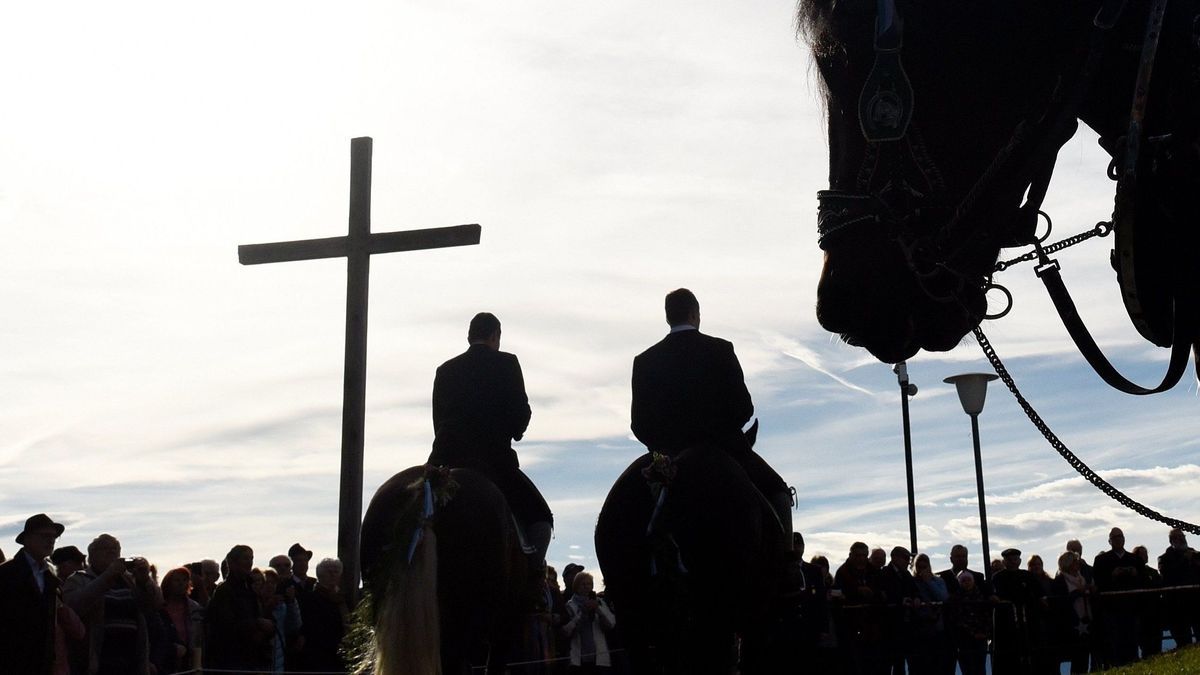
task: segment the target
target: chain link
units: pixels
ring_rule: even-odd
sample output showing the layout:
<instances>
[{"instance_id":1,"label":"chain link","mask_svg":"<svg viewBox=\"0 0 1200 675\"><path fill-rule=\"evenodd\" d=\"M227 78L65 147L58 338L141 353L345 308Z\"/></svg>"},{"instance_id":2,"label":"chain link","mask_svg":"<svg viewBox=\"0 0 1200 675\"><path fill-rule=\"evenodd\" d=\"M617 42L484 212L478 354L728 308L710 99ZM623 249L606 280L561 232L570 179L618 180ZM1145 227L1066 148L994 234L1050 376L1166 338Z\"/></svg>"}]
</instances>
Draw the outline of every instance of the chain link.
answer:
<instances>
[{"instance_id":1,"label":"chain link","mask_svg":"<svg viewBox=\"0 0 1200 675\"><path fill-rule=\"evenodd\" d=\"M1019 391L1014 381L981 329L977 326L973 331L975 338L998 375L1012 394L1020 406L1033 424L1049 443L1071 466L1079 474L1115 501L1143 516L1195 535L1200 535L1200 526L1163 515L1129 497L1105 480L1089 467L1063 444Z\"/></svg>"},{"instance_id":2,"label":"chain link","mask_svg":"<svg viewBox=\"0 0 1200 675\"><path fill-rule=\"evenodd\" d=\"M1105 237L1112 232L1113 227L1111 222L1101 221L1092 229L1059 241L1044 247L1041 250L1046 256L1083 242L1094 237ZM1038 259L1038 251L1035 250L1009 260L996 262L994 272L1002 272L1017 264Z\"/></svg>"}]
</instances>

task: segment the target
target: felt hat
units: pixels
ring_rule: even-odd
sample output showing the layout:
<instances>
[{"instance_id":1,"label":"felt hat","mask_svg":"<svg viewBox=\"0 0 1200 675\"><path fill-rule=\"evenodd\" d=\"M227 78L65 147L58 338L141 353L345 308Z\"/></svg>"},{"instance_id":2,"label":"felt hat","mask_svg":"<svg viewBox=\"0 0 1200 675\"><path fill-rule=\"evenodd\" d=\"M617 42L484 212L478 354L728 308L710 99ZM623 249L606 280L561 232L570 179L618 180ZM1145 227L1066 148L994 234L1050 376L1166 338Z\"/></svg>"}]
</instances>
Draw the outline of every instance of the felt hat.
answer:
<instances>
[{"instance_id":1,"label":"felt hat","mask_svg":"<svg viewBox=\"0 0 1200 675\"><path fill-rule=\"evenodd\" d=\"M1022 554L1020 550L1015 548L1009 548L1002 551L1001 556L1006 558L1010 556L1021 556Z\"/></svg>"},{"instance_id":2,"label":"felt hat","mask_svg":"<svg viewBox=\"0 0 1200 675\"><path fill-rule=\"evenodd\" d=\"M48 516L44 513L39 513L26 520L23 531L16 536L16 543L23 544L25 535L35 530L42 529L49 527L55 529L55 538L61 536L65 529L64 525L56 523Z\"/></svg>"},{"instance_id":3,"label":"felt hat","mask_svg":"<svg viewBox=\"0 0 1200 675\"><path fill-rule=\"evenodd\" d=\"M288 550L288 557L293 559L302 557L307 560L311 559L313 555L312 551L306 549L298 543L294 543Z\"/></svg>"},{"instance_id":4,"label":"felt hat","mask_svg":"<svg viewBox=\"0 0 1200 675\"><path fill-rule=\"evenodd\" d=\"M64 562L69 561L75 561L81 564L85 562L86 558L84 554L75 546L65 546L54 550L49 559L56 565L60 565Z\"/></svg>"}]
</instances>

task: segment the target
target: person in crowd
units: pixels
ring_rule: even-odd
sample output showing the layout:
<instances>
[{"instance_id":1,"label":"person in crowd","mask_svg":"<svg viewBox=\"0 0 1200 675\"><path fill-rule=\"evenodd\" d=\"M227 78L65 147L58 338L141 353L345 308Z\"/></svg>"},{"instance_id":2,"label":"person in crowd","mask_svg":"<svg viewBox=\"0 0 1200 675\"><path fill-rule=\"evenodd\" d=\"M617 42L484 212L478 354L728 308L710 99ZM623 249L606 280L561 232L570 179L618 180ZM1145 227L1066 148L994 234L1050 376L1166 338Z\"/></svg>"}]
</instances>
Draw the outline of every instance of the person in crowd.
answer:
<instances>
[{"instance_id":1,"label":"person in crowd","mask_svg":"<svg viewBox=\"0 0 1200 675\"><path fill-rule=\"evenodd\" d=\"M1041 629L1037 622L1041 618L1038 610L1044 599L1039 581L1028 571L1020 568L1022 552L1014 547L1001 552L1004 568L993 576L993 585L996 595L1008 604L999 608L995 615L995 639L998 644L993 657L993 672L997 675L1008 673L1033 672L1040 673L1044 655L1043 645L1040 641Z\"/></svg>"},{"instance_id":2,"label":"person in crowd","mask_svg":"<svg viewBox=\"0 0 1200 675\"><path fill-rule=\"evenodd\" d=\"M201 562L197 561L189 563L184 566L189 572L190 577L189 586L189 598L198 604L202 610L207 605L210 599L208 592L203 566Z\"/></svg>"},{"instance_id":3,"label":"person in crowd","mask_svg":"<svg viewBox=\"0 0 1200 675\"><path fill-rule=\"evenodd\" d=\"M1163 619L1163 600L1160 592L1147 592L1136 595L1135 602L1137 610L1137 639L1141 658L1145 659L1162 653ZM1162 578L1157 569L1148 565L1149 553L1145 546L1135 546L1131 552L1137 562L1138 586L1142 591L1156 591L1163 586Z\"/></svg>"},{"instance_id":4,"label":"person in crowd","mask_svg":"<svg viewBox=\"0 0 1200 675\"><path fill-rule=\"evenodd\" d=\"M985 675L988 644L992 634L992 618L993 606L988 596L977 583L976 573L964 568L956 578L957 592L951 595L947 612L948 633L957 656L957 662L962 675Z\"/></svg>"},{"instance_id":5,"label":"person in crowd","mask_svg":"<svg viewBox=\"0 0 1200 675\"><path fill-rule=\"evenodd\" d=\"M1054 629L1049 603L1046 599L1052 592L1053 578L1046 572L1044 562L1040 555L1035 554L1030 556L1026 567L1038 585L1041 601L1031 605L1028 611L1036 616L1029 624L1029 629L1038 631L1036 635L1030 635L1031 643L1038 651L1032 655L1038 671L1056 675L1058 671L1058 651L1055 646L1053 633Z\"/></svg>"},{"instance_id":6,"label":"person in crowd","mask_svg":"<svg viewBox=\"0 0 1200 675\"><path fill-rule=\"evenodd\" d=\"M868 560L870 565L876 569L882 571L887 564L888 560L887 552L882 548L876 547L870 551Z\"/></svg>"},{"instance_id":7,"label":"person in crowd","mask_svg":"<svg viewBox=\"0 0 1200 675\"><path fill-rule=\"evenodd\" d=\"M1075 552L1068 550L1059 556L1057 563L1058 572L1052 583L1050 597L1053 616L1053 634L1059 647L1059 660L1070 662L1071 674L1090 672L1089 665L1093 639L1093 618L1092 601L1096 588L1082 574L1082 560Z\"/></svg>"},{"instance_id":8,"label":"person in crowd","mask_svg":"<svg viewBox=\"0 0 1200 675\"><path fill-rule=\"evenodd\" d=\"M1171 529L1168 535L1169 545L1165 552L1158 557L1158 567L1164 586L1189 586L1200 584L1200 556L1188 545L1185 533L1181 529ZM1165 599L1165 617L1172 638L1180 648L1200 639L1200 595L1195 591L1181 591L1176 590L1168 594Z\"/></svg>"},{"instance_id":9,"label":"person in crowd","mask_svg":"<svg viewBox=\"0 0 1200 675\"><path fill-rule=\"evenodd\" d=\"M281 583L279 572L269 567L261 572L264 581L257 589L264 614L273 620L275 627L275 632L270 643L270 673L286 673L286 662L285 657L288 644L298 636L302 625L302 619L296 596L296 587L289 578Z\"/></svg>"},{"instance_id":10,"label":"person in crowd","mask_svg":"<svg viewBox=\"0 0 1200 675\"><path fill-rule=\"evenodd\" d=\"M275 632L274 621L262 613L258 596L252 586L253 550L247 545L237 545L230 550L225 559L228 572L225 581L216 588L206 611L205 621L206 637L204 653L204 665L206 669L247 670L258 672L266 668L269 652L263 647Z\"/></svg>"},{"instance_id":11,"label":"person in crowd","mask_svg":"<svg viewBox=\"0 0 1200 675\"><path fill-rule=\"evenodd\" d=\"M990 564L993 580L999 572L1005 569L1005 567L1003 559L998 558L992 560Z\"/></svg>"},{"instance_id":12,"label":"person in crowd","mask_svg":"<svg viewBox=\"0 0 1200 675\"><path fill-rule=\"evenodd\" d=\"M569 563L564 566L562 576L564 592L563 599L564 603L569 600L572 594L572 587L574 576L586 568L578 563Z\"/></svg>"},{"instance_id":13,"label":"person in crowd","mask_svg":"<svg viewBox=\"0 0 1200 675\"><path fill-rule=\"evenodd\" d=\"M889 661L892 665L893 675L905 675L905 662L911 650L912 640L909 609L918 593L909 566L912 554L903 546L896 546L891 550L889 563L880 572L880 586L883 596L880 600L888 606L887 647Z\"/></svg>"},{"instance_id":14,"label":"person in crowd","mask_svg":"<svg viewBox=\"0 0 1200 675\"><path fill-rule=\"evenodd\" d=\"M296 598L300 611L302 622L300 634L287 646L285 657L286 668L290 671L308 671L306 654L309 628L304 618L308 613L317 581L314 577L308 575L313 552L307 549L297 542L290 546L287 552L291 570L291 580L296 589Z\"/></svg>"},{"instance_id":15,"label":"person in crowd","mask_svg":"<svg viewBox=\"0 0 1200 675\"><path fill-rule=\"evenodd\" d=\"M1038 583L1040 587L1043 596L1050 594L1053 578L1046 572L1043 559L1040 555L1035 554L1031 555L1027 563L1027 569Z\"/></svg>"},{"instance_id":16,"label":"person in crowd","mask_svg":"<svg viewBox=\"0 0 1200 675\"><path fill-rule=\"evenodd\" d=\"M1077 556L1079 563L1080 573L1089 584L1094 584L1094 575L1092 567L1086 560L1083 555L1083 550L1082 543L1076 539L1071 539L1066 542L1065 550L1073 553Z\"/></svg>"},{"instance_id":17,"label":"person in crowd","mask_svg":"<svg viewBox=\"0 0 1200 675\"><path fill-rule=\"evenodd\" d=\"M204 597L211 599L222 578L222 564L212 559L205 559L200 562L203 571ZM205 607L208 603L202 603Z\"/></svg>"},{"instance_id":18,"label":"person in crowd","mask_svg":"<svg viewBox=\"0 0 1200 675\"><path fill-rule=\"evenodd\" d=\"M911 667L910 672L916 675L955 675L955 652L952 641L947 636L944 610L950 595L943 578L933 573L928 555L920 554L916 557L912 576L915 595L912 625L912 649L909 659Z\"/></svg>"},{"instance_id":19,"label":"person in crowd","mask_svg":"<svg viewBox=\"0 0 1200 675\"><path fill-rule=\"evenodd\" d=\"M287 555L280 554L274 556L269 560L268 565L276 574L279 580L279 583L294 586L298 585L296 581L293 577L293 564L291 560Z\"/></svg>"},{"instance_id":20,"label":"person in crowd","mask_svg":"<svg viewBox=\"0 0 1200 675\"><path fill-rule=\"evenodd\" d=\"M667 336L634 358L632 372L631 431L649 451L674 456L692 447L707 445L723 450L746 471L746 475L772 506L784 531L783 548L790 551L792 526L791 516L792 494L783 479L754 451L742 431L753 415L754 408L739 361L730 342L700 332L700 307L696 296L688 289L680 288L666 295L664 304L666 321L671 329Z\"/></svg>"},{"instance_id":21,"label":"person in crowd","mask_svg":"<svg viewBox=\"0 0 1200 675\"><path fill-rule=\"evenodd\" d=\"M938 573L938 575L943 581L951 595L958 595L961 589L957 578L965 571L970 573L974 578L976 588L985 595L991 595L988 592L989 586L983 573L968 570L969 553L967 547L959 543L951 547L950 554L951 568Z\"/></svg>"},{"instance_id":22,"label":"person in crowd","mask_svg":"<svg viewBox=\"0 0 1200 675\"><path fill-rule=\"evenodd\" d=\"M566 604L567 620L562 630L570 639L570 665L568 672L574 674L608 673L611 663L605 632L614 629L616 622L614 614L595 594L593 576L586 572L580 572L573 578L572 597Z\"/></svg>"},{"instance_id":23,"label":"person in crowd","mask_svg":"<svg viewBox=\"0 0 1200 675\"><path fill-rule=\"evenodd\" d=\"M531 562L531 579L535 588L542 587L545 556L553 531L553 518L548 505L538 489L521 469L512 443L522 439L532 417L520 364L515 355L500 351L501 323L492 313L482 312L472 318L467 330L468 350L444 363L436 370L433 388L432 412L435 437L427 464L471 468L484 474L498 487L535 550Z\"/></svg>"},{"instance_id":24,"label":"person in crowd","mask_svg":"<svg viewBox=\"0 0 1200 675\"><path fill-rule=\"evenodd\" d=\"M7 561L7 559L2 549L0 549L0 564L1 564Z\"/></svg>"},{"instance_id":25,"label":"person in crowd","mask_svg":"<svg viewBox=\"0 0 1200 675\"><path fill-rule=\"evenodd\" d=\"M54 550L50 557L50 561L54 564L57 577L61 582L65 582L70 576L86 567L86 556L75 546L65 546Z\"/></svg>"},{"instance_id":26,"label":"person in crowd","mask_svg":"<svg viewBox=\"0 0 1200 675\"><path fill-rule=\"evenodd\" d=\"M830 606L832 599L834 579L831 573L829 559L823 555L815 555L809 561L815 573L821 577L823 583L824 595L823 612L825 616L825 623L819 627L817 648L814 662L813 672L822 673L836 673L840 671L842 661L838 654L837 631L835 630L834 619Z\"/></svg>"},{"instance_id":27,"label":"person in crowd","mask_svg":"<svg viewBox=\"0 0 1200 675\"><path fill-rule=\"evenodd\" d=\"M1127 595L1102 596L1103 610L1100 619L1103 630L1103 644L1105 648L1105 663L1107 667L1126 665L1136 660L1138 655L1137 632L1137 599ZM1131 553L1125 550L1125 538L1122 530L1114 526L1109 533L1110 550L1098 554L1092 564L1096 585L1102 594L1107 592L1136 590L1140 587L1139 562Z\"/></svg>"},{"instance_id":28,"label":"person in crowd","mask_svg":"<svg viewBox=\"0 0 1200 675\"><path fill-rule=\"evenodd\" d=\"M52 675L56 666L56 643L61 582L46 562L54 549L54 544L66 528L42 512L27 519L22 530L15 539L20 546L12 559L0 564L0 656L0 675Z\"/></svg>"},{"instance_id":29,"label":"person in crowd","mask_svg":"<svg viewBox=\"0 0 1200 675\"><path fill-rule=\"evenodd\" d=\"M836 603L835 610L841 617L838 627L837 641L846 660L845 670L866 675L876 675L890 672L891 666L885 653L885 628L881 572L868 562L869 550L867 544L855 541L850 548L847 560L839 567L834 576L832 597Z\"/></svg>"},{"instance_id":30,"label":"person in crowd","mask_svg":"<svg viewBox=\"0 0 1200 675\"><path fill-rule=\"evenodd\" d=\"M349 624L349 611L340 590L343 570L342 563L335 558L326 558L316 565L317 582L307 608L301 608L306 643L304 653L306 670L321 672L342 672L345 667L338 650Z\"/></svg>"},{"instance_id":31,"label":"person in crowd","mask_svg":"<svg viewBox=\"0 0 1200 675\"><path fill-rule=\"evenodd\" d=\"M101 534L89 544L87 554L88 567L71 576L63 586L64 600L78 615L87 628L85 663L79 664L79 671L88 675L140 675L149 671L149 637L145 616L153 610L157 595L150 576L149 563L143 558L121 559L121 543L110 534Z\"/></svg>"},{"instance_id":32,"label":"person in crowd","mask_svg":"<svg viewBox=\"0 0 1200 675\"><path fill-rule=\"evenodd\" d=\"M819 647L822 636L829 631L829 621L827 589L824 570L815 565L804 561L805 542L801 533L793 532L793 552L788 556L785 576L777 610L779 618L770 637L773 651L780 653L787 662L815 664L820 655Z\"/></svg>"},{"instance_id":33,"label":"person in crowd","mask_svg":"<svg viewBox=\"0 0 1200 675\"><path fill-rule=\"evenodd\" d=\"M199 603L190 597L192 589L192 571L187 567L180 567L169 570L163 577L161 585L163 603L160 614L171 638L177 657L175 661L179 673L197 669L201 666L200 658L203 642L203 609ZM164 671L160 670L159 675L165 675ZM169 669L166 673L178 672Z\"/></svg>"}]
</instances>

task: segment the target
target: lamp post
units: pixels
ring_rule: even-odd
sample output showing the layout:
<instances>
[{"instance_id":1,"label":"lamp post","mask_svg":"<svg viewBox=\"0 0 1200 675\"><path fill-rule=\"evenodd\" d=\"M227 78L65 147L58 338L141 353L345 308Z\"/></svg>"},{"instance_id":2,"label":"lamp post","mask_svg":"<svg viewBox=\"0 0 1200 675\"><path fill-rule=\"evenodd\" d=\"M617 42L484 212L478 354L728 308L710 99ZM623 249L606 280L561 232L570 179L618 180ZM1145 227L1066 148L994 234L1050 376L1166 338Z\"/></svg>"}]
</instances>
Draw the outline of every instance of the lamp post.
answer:
<instances>
[{"instance_id":1,"label":"lamp post","mask_svg":"<svg viewBox=\"0 0 1200 675\"><path fill-rule=\"evenodd\" d=\"M990 582L992 575L985 502L978 421L978 417L984 406L988 382L997 379L998 375L987 373L967 373L944 378L946 383L955 385L963 410L971 418L977 484L978 500L980 517L985 578Z\"/></svg>"},{"instance_id":2,"label":"lamp post","mask_svg":"<svg viewBox=\"0 0 1200 675\"><path fill-rule=\"evenodd\" d=\"M903 436L905 453L909 525L910 533L910 552L914 559L917 554L917 539L912 452L908 398L917 394L917 387L909 382L905 360L894 365L893 371L897 376L901 395Z\"/></svg>"}]
</instances>

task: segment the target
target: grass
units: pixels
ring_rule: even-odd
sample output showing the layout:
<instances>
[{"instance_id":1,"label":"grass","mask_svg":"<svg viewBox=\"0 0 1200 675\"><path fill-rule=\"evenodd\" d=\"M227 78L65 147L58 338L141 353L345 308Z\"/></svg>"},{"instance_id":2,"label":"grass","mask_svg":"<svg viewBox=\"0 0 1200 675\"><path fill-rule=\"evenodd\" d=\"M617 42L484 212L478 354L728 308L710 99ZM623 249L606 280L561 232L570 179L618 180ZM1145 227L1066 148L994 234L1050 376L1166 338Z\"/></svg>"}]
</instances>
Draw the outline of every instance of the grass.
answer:
<instances>
[{"instance_id":1,"label":"grass","mask_svg":"<svg viewBox=\"0 0 1200 675\"><path fill-rule=\"evenodd\" d=\"M1104 671L1105 675L1194 675L1200 673L1200 647L1193 646L1171 651L1150 659L1128 666Z\"/></svg>"}]
</instances>

